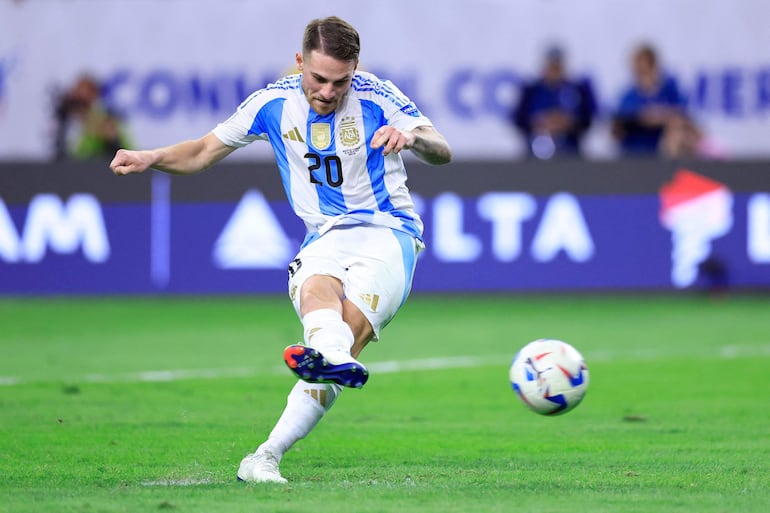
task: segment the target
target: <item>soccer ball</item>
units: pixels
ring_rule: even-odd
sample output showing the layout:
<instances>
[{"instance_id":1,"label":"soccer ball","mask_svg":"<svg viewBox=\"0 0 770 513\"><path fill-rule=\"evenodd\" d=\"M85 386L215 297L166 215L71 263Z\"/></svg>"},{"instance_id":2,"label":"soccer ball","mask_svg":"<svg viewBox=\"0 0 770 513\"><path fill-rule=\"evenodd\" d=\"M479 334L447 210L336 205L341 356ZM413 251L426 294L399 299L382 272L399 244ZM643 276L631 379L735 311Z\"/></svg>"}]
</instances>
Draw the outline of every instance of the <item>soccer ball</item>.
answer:
<instances>
[{"instance_id":1,"label":"soccer ball","mask_svg":"<svg viewBox=\"0 0 770 513\"><path fill-rule=\"evenodd\" d=\"M550 339L539 339L524 346L514 357L509 373L510 381L514 390L523 403L535 412L544 415L559 415L570 411L580 403L585 395L589 382L589 372L582 356L575 348L563 341Z\"/></svg>"}]
</instances>

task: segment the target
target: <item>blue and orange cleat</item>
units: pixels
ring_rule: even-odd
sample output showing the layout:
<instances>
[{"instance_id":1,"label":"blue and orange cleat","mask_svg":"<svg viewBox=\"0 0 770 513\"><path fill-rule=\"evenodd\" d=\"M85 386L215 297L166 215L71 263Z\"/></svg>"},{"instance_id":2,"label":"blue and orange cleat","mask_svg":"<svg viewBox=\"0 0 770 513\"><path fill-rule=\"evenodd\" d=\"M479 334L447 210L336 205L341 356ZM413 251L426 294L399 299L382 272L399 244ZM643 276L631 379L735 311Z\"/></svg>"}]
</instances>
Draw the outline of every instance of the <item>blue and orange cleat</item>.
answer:
<instances>
[{"instance_id":1,"label":"blue and orange cleat","mask_svg":"<svg viewBox=\"0 0 770 513\"><path fill-rule=\"evenodd\" d=\"M299 378L310 383L335 383L342 386L354 388L362 388L367 381L369 374L367 369L350 355L340 352L340 360L345 360L338 363L333 363L325 358L320 352L310 347L297 344L288 346L283 352L284 360L291 371Z\"/></svg>"}]
</instances>

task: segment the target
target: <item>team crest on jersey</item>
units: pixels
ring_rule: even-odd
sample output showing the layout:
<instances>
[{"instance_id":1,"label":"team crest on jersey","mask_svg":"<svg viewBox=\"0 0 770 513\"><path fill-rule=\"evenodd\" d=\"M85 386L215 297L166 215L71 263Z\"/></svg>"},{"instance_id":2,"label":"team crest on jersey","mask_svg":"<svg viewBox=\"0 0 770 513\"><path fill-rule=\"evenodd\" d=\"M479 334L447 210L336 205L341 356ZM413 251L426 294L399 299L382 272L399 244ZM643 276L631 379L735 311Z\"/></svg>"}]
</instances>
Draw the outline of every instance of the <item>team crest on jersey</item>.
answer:
<instances>
[{"instance_id":1,"label":"team crest on jersey","mask_svg":"<svg viewBox=\"0 0 770 513\"><path fill-rule=\"evenodd\" d=\"M316 149L321 150L328 148L331 143L331 125L328 123L311 123L311 142Z\"/></svg>"},{"instance_id":2,"label":"team crest on jersey","mask_svg":"<svg viewBox=\"0 0 770 513\"><path fill-rule=\"evenodd\" d=\"M340 141L344 146L349 147L357 146L360 142L360 135L357 127L355 117L344 117L339 125L340 137Z\"/></svg>"}]
</instances>

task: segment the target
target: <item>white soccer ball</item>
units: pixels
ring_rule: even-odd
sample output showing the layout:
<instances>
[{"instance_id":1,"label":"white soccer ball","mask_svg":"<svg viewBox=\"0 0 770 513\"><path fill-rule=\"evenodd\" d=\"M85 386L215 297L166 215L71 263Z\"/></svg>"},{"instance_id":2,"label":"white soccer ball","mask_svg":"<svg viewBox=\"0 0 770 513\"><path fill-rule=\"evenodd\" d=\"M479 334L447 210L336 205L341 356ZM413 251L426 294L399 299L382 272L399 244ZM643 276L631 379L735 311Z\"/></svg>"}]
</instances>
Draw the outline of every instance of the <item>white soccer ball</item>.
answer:
<instances>
[{"instance_id":1,"label":"white soccer ball","mask_svg":"<svg viewBox=\"0 0 770 513\"><path fill-rule=\"evenodd\" d=\"M544 415L557 415L565 413L576 407L582 400L586 393L589 382L589 372L582 355L568 343L552 339L539 339L524 346L514 357L509 373L510 381L515 392L525 405L537 413Z\"/></svg>"}]
</instances>

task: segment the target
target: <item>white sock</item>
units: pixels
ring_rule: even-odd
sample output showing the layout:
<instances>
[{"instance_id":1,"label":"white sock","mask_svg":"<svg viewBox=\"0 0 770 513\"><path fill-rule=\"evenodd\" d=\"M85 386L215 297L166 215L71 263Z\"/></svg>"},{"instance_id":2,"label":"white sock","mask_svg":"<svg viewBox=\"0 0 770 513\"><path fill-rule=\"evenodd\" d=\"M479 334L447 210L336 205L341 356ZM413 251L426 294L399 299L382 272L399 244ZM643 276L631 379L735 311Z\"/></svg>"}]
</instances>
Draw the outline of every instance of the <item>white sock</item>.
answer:
<instances>
[{"instance_id":1,"label":"white sock","mask_svg":"<svg viewBox=\"0 0 770 513\"><path fill-rule=\"evenodd\" d=\"M303 317L302 321L304 328L304 339L306 344L312 348L319 350L323 355L325 351L340 351L350 354L350 350L354 342L354 335L348 324L343 321L341 314L334 310L330 309L320 309L308 313Z\"/></svg>"},{"instance_id":2,"label":"white sock","mask_svg":"<svg viewBox=\"0 0 770 513\"><path fill-rule=\"evenodd\" d=\"M265 442L258 448L257 452L267 449L273 453L279 462L286 451L298 441L308 435L334 403L342 389L340 385L321 383L309 383L299 380L288 395L287 404L281 416Z\"/></svg>"}]
</instances>

